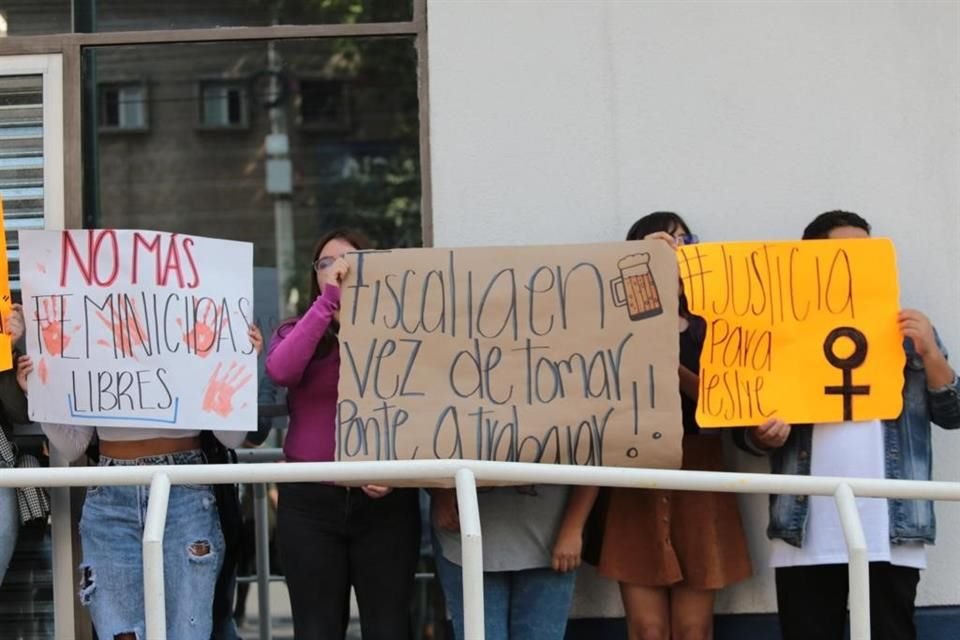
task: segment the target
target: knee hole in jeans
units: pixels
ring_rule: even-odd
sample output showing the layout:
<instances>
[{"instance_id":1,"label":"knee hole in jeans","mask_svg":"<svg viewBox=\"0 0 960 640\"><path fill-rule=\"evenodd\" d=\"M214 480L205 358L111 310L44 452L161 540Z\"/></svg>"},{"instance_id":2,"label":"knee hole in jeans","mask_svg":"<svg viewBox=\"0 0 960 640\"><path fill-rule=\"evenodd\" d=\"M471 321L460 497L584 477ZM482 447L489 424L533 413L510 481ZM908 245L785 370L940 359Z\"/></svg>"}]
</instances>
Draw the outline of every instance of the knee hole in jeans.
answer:
<instances>
[{"instance_id":1,"label":"knee hole in jeans","mask_svg":"<svg viewBox=\"0 0 960 640\"><path fill-rule=\"evenodd\" d=\"M113 635L114 640L139 640L138 636L137 636L136 632L126 632L122 633Z\"/></svg>"},{"instance_id":2,"label":"knee hole in jeans","mask_svg":"<svg viewBox=\"0 0 960 640\"><path fill-rule=\"evenodd\" d=\"M188 554L191 560L196 561L204 561L213 556L212 551L212 546L209 540L196 540L188 546Z\"/></svg>"},{"instance_id":3,"label":"knee hole in jeans","mask_svg":"<svg viewBox=\"0 0 960 640\"><path fill-rule=\"evenodd\" d=\"M95 580L95 575L91 566L87 565L80 565L80 588L79 595L81 603L85 606L89 605L96 587Z\"/></svg>"}]
</instances>

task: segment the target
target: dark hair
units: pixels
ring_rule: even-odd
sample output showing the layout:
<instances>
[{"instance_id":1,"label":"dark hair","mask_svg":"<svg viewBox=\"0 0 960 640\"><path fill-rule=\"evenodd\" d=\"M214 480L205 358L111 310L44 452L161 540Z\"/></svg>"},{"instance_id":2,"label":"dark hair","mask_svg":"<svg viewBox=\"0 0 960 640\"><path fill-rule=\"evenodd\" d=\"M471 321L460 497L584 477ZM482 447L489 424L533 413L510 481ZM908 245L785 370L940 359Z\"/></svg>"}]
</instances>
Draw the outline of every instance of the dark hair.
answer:
<instances>
[{"instance_id":1,"label":"dark hair","mask_svg":"<svg viewBox=\"0 0 960 640\"><path fill-rule=\"evenodd\" d=\"M673 233L679 228L683 229L684 233L690 233L690 228L680 216L674 212L662 211L658 211L646 215L637 220L631 227L627 233L626 240L630 241L635 240L640 240L652 233L661 232Z\"/></svg>"},{"instance_id":2,"label":"dark hair","mask_svg":"<svg viewBox=\"0 0 960 640\"><path fill-rule=\"evenodd\" d=\"M869 235L871 231L871 226L865 219L856 213L840 210L833 210L821 214L808 224L803 233L802 239L826 239L833 230L842 227L855 227L863 230Z\"/></svg>"},{"instance_id":3,"label":"dark hair","mask_svg":"<svg viewBox=\"0 0 960 640\"><path fill-rule=\"evenodd\" d=\"M343 240L357 250L365 250L372 249L373 245L363 233L350 229L341 228L330 231L322 236L317 242L311 255L310 268L309 304L312 304L321 293L314 266L325 246L333 240ZM337 345L339 325L336 321L332 321L318 344L313 358L322 358L329 354ZM277 328L278 336L283 337L294 327L299 318L293 318L286 321Z\"/></svg>"}]
</instances>

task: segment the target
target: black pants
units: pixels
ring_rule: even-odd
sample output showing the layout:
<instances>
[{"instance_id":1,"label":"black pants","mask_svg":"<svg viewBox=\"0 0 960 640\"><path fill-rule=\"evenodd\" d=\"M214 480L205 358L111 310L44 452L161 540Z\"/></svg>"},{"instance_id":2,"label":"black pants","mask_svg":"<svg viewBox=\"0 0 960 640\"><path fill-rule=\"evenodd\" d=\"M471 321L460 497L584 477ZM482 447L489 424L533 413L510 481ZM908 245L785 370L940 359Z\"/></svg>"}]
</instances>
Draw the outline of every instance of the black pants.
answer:
<instances>
[{"instance_id":1,"label":"black pants","mask_svg":"<svg viewBox=\"0 0 960 640\"><path fill-rule=\"evenodd\" d=\"M362 637L366 640L409 640L411 631L410 609L420 542L420 523L417 489L397 489L381 499L370 499L359 489L309 483L279 485L277 532L280 553L290 597L296 640L343 640L348 621L350 586L354 588L359 606Z\"/></svg>"},{"instance_id":2,"label":"black pants","mask_svg":"<svg viewBox=\"0 0 960 640\"><path fill-rule=\"evenodd\" d=\"M846 626L849 582L847 564L776 568L776 583L779 621L783 640L843 640ZM914 604L919 577L919 569L894 566L887 562L870 562L869 569L871 638L875 640L917 640L914 620Z\"/></svg>"}]
</instances>

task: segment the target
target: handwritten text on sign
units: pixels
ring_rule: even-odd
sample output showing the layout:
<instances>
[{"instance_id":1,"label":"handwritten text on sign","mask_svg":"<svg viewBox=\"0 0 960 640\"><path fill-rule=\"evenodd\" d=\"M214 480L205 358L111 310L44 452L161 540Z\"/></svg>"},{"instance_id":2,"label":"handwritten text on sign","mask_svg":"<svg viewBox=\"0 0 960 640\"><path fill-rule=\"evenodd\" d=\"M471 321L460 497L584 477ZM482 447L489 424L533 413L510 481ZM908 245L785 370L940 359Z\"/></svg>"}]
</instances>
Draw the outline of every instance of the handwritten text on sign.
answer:
<instances>
[{"instance_id":1,"label":"handwritten text on sign","mask_svg":"<svg viewBox=\"0 0 960 640\"><path fill-rule=\"evenodd\" d=\"M73 230L69 231L24 231L20 233L21 263L28 352L34 362L35 374L30 377L31 417L35 421L132 427L249 430L256 421L256 358L246 330L253 317L251 244L149 231Z\"/></svg>"},{"instance_id":2,"label":"handwritten text on sign","mask_svg":"<svg viewBox=\"0 0 960 640\"><path fill-rule=\"evenodd\" d=\"M340 321L341 359L337 435L339 460L464 459L541 462L584 465L678 467L680 462L681 425L677 373L678 339L676 258L663 243L641 243L486 249L423 249L351 254L352 271L343 286Z\"/></svg>"},{"instance_id":3,"label":"handwritten text on sign","mask_svg":"<svg viewBox=\"0 0 960 640\"><path fill-rule=\"evenodd\" d=\"M896 417L901 412L904 354L897 323L899 304L895 254L892 242L882 239L860 239L761 243L712 243L684 246L680 252L680 273L691 312L707 319L707 333L701 361L698 423L705 427L755 425L774 415L794 424Z\"/></svg>"}]
</instances>

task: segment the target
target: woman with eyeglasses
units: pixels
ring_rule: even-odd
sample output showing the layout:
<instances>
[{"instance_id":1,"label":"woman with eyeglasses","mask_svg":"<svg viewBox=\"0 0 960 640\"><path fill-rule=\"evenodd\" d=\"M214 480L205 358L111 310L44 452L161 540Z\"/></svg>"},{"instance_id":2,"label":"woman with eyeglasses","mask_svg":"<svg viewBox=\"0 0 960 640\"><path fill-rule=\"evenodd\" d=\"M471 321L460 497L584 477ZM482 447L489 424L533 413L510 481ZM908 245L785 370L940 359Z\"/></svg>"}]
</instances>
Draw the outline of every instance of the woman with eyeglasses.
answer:
<instances>
[{"instance_id":1,"label":"woman with eyeglasses","mask_svg":"<svg viewBox=\"0 0 960 640\"><path fill-rule=\"evenodd\" d=\"M602 515L600 541L589 561L597 565L602 575L619 581L630 640L709 640L713 635L713 606L717 590L751 576L751 566L735 494L616 488L604 491L597 509ZM701 431L695 419L699 382L699 360L706 328L704 320L690 313L681 290L679 305L679 374L682 415L683 451L682 470L723 471L723 457L719 430ZM682 218L673 212L656 212L640 218L629 230L626 240L663 240L673 248L698 241ZM597 489L583 487L576 492L596 495ZM578 535L576 530L561 535Z\"/></svg>"},{"instance_id":2,"label":"woman with eyeglasses","mask_svg":"<svg viewBox=\"0 0 960 640\"><path fill-rule=\"evenodd\" d=\"M279 551L290 596L295 638L344 638L348 621L351 585L355 591L359 607L362 637L366 640L390 639L407 640L410 632L410 607L420 540L418 490L366 485L358 489L323 483L280 483L277 522ZM338 337L341 292L340 286L350 267L343 255L372 247L364 236L352 230L336 230L325 235L315 246L312 263L310 307L301 317L283 323L273 336L266 361L266 372L277 385L287 387L289 424L283 450L288 463L335 461L335 427L340 359Z\"/></svg>"}]
</instances>

